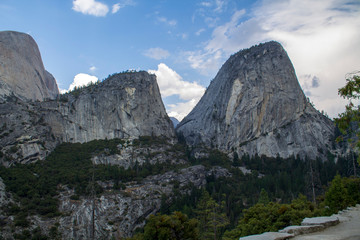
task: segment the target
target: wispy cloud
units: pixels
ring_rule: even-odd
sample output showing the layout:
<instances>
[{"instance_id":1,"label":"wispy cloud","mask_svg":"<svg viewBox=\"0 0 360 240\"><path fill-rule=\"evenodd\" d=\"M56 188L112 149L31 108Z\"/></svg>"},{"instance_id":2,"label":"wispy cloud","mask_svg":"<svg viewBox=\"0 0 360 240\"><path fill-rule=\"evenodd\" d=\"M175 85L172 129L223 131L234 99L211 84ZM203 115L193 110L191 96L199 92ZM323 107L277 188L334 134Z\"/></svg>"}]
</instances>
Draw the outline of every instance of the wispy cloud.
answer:
<instances>
[{"instance_id":1,"label":"wispy cloud","mask_svg":"<svg viewBox=\"0 0 360 240\"><path fill-rule=\"evenodd\" d=\"M170 20L165 17L158 16L157 19L158 22L165 23L167 25L171 26L175 26L177 25L177 21L175 20Z\"/></svg>"},{"instance_id":2,"label":"wispy cloud","mask_svg":"<svg viewBox=\"0 0 360 240\"><path fill-rule=\"evenodd\" d=\"M114 4L112 7L112 13L114 14L118 12L121 8L120 3L116 3L118 4Z\"/></svg>"},{"instance_id":3,"label":"wispy cloud","mask_svg":"<svg viewBox=\"0 0 360 240\"><path fill-rule=\"evenodd\" d=\"M113 5L112 8L112 12L113 14L117 13L120 9L125 8L127 6L135 6L136 4L137 3L132 0L124 0L120 2Z\"/></svg>"},{"instance_id":4,"label":"wispy cloud","mask_svg":"<svg viewBox=\"0 0 360 240\"><path fill-rule=\"evenodd\" d=\"M227 0L212 0L208 1L204 1L199 3L199 6L207 8L212 8L212 11L217 12L222 12L225 8L227 4Z\"/></svg>"},{"instance_id":5,"label":"wispy cloud","mask_svg":"<svg viewBox=\"0 0 360 240\"><path fill-rule=\"evenodd\" d=\"M211 7L212 5L212 3L208 1L202 1L204 2L200 2L200 6L207 7Z\"/></svg>"},{"instance_id":6,"label":"wispy cloud","mask_svg":"<svg viewBox=\"0 0 360 240\"><path fill-rule=\"evenodd\" d=\"M168 51L164 49L158 47L156 48L151 48L145 51L143 54L148 57L154 59L158 60L165 59L170 55Z\"/></svg>"},{"instance_id":7,"label":"wispy cloud","mask_svg":"<svg viewBox=\"0 0 360 240\"><path fill-rule=\"evenodd\" d=\"M203 28L199 29L195 34L196 36L200 36L201 34L202 33L206 30Z\"/></svg>"},{"instance_id":8,"label":"wispy cloud","mask_svg":"<svg viewBox=\"0 0 360 240\"><path fill-rule=\"evenodd\" d=\"M106 16L109 11L109 9L107 5L103 3L93 0L74 0L72 9L75 11L80 12L84 14L91 15L98 17L102 17Z\"/></svg>"},{"instance_id":9,"label":"wispy cloud","mask_svg":"<svg viewBox=\"0 0 360 240\"><path fill-rule=\"evenodd\" d=\"M75 11L80 12L84 14L91 15L98 17L104 17L108 14L109 10L109 6L106 4L99 1L93 0L73 0L73 5L72 9ZM112 6L112 11L110 11L114 14L117 13L120 9L125 7L128 6L133 6L137 4L132 0L123 0L113 5Z\"/></svg>"},{"instance_id":10,"label":"wispy cloud","mask_svg":"<svg viewBox=\"0 0 360 240\"><path fill-rule=\"evenodd\" d=\"M226 1L224 0L215 0L215 6L216 6L214 10L216 12L222 12L224 9L226 5Z\"/></svg>"},{"instance_id":11,"label":"wispy cloud","mask_svg":"<svg viewBox=\"0 0 360 240\"><path fill-rule=\"evenodd\" d=\"M154 74L157 76L157 80L160 90L162 97L165 98L170 96L177 95L180 99L185 101L185 103L180 103L169 105L167 110L170 116L176 117L179 121L180 120L185 117L192 109L200 99L205 91L204 87L195 82L184 81L180 75L163 63L158 65L158 70L149 70L149 72Z\"/></svg>"}]
</instances>

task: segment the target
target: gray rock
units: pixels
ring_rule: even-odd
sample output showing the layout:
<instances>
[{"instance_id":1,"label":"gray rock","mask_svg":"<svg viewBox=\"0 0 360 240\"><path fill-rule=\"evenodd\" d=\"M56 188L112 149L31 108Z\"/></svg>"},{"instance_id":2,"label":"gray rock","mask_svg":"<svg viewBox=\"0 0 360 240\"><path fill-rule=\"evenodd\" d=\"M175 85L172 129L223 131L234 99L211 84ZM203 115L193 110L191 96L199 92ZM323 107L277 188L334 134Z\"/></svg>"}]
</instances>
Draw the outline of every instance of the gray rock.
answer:
<instances>
[{"instance_id":1,"label":"gray rock","mask_svg":"<svg viewBox=\"0 0 360 240\"><path fill-rule=\"evenodd\" d=\"M7 205L11 200L12 202L11 198L11 196L7 191L6 193L6 188L4 182L3 184L3 180L0 176L0 215L2 212L3 207Z\"/></svg>"},{"instance_id":2,"label":"gray rock","mask_svg":"<svg viewBox=\"0 0 360 240\"><path fill-rule=\"evenodd\" d=\"M115 165L124 167L126 169L133 167L137 164L142 165L147 162L151 164L161 163L176 164L186 164L187 162L184 156L184 152L176 149L174 145L170 144L166 141L156 144L152 143L151 146L135 146L132 140L128 140L126 143L118 146L120 153L112 155L105 155L105 154L94 156L91 160L96 164Z\"/></svg>"},{"instance_id":3,"label":"gray rock","mask_svg":"<svg viewBox=\"0 0 360 240\"><path fill-rule=\"evenodd\" d=\"M281 230L278 231L281 233L287 233L292 234L295 236L310 233L320 231L326 228L322 225L309 225L307 226L290 226L285 228Z\"/></svg>"},{"instance_id":4,"label":"gray rock","mask_svg":"<svg viewBox=\"0 0 360 240\"><path fill-rule=\"evenodd\" d=\"M161 136L171 143L175 142L175 132L171 121L167 115L162 102L155 75L151 75L146 72L115 74L97 85L93 85L62 96L58 99L39 102L25 102L15 97L8 98L6 102L0 104L0 145L3 156L0 161L5 167L17 162L26 163L44 159L60 142L86 142L97 139L111 139L115 138L132 139L142 136Z\"/></svg>"},{"instance_id":5,"label":"gray rock","mask_svg":"<svg viewBox=\"0 0 360 240\"><path fill-rule=\"evenodd\" d=\"M283 240L288 239L294 236L293 234L284 233L274 232L266 232L266 233L255 235L248 236L244 237L240 237L239 240Z\"/></svg>"},{"instance_id":6,"label":"gray rock","mask_svg":"<svg viewBox=\"0 0 360 240\"><path fill-rule=\"evenodd\" d=\"M318 225L322 225L325 227L333 226L339 224L340 222L338 218L334 216L330 216L328 217L319 217L307 218L303 219L303 220L301 224L303 226Z\"/></svg>"},{"instance_id":7,"label":"gray rock","mask_svg":"<svg viewBox=\"0 0 360 240\"><path fill-rule=\"evenodd\" d=\"M43 159L60 143L60 139L56 139L51 131L51 127L44 122L43 114L44 114L36 103L24 102L16 98L13 100L0 104L0 150L2 153L2 157L0 157L0 164L6 166L10 166L16 163L27 163Z\"/></svg>"},{"instance_id":8,"label":"gray rock","mask_svg":"<svg viewBox=\"0 0 360 240\"><path fill-rule=\"evenodd\" d=\"M303 159L306 155L311 158L325 156L326 150L330 148L334 130L333 122L314 109L305 96L297 80L294 69L285 51L278 42L269 42L239 52L230 57L222 67L199 102L186 118L185 117L177 127L177 132L183 135L188 145L198 145L203 144L209 147L215 147L227 153L237 152L240 156L246 153L252 155L258 154L272 157L279 156L285 158L299 154Z\"/></svg>"},{"instance_id":9,"label":"gray rock","mask_svg":"<svg viewBox=\"0 0 360 240\"><path fill-rule=\"evenodd\" d=\"M53 76L45 70L37 44L31 36L23 33L8 31L0 31L0 100L5 101L8 96L14 95L25 100L37 100L52 99L56 98L59 94L58 86Z\"/></svg>"},{"instance_id":10,"label":"gray rock","mask_svg":"<svg viewBox=\"0 0 360 240\"><path fill-rule=\"evenodd\" d=\"M44 121L51 127L55 136L60 138L65 142L87 142L96 139L106 139L119 138L123 139L136 138L140 136L162 136L170 138L175 138L175 133L171 121L167 115L160 94L155 76L144 71L140 72L116 74L111 76L97 85L87 87L77 92L69 93L61 97L60 103L52 101L41 103L41 107L48 114L44 114Z\"/></svg>"}]
</instances>

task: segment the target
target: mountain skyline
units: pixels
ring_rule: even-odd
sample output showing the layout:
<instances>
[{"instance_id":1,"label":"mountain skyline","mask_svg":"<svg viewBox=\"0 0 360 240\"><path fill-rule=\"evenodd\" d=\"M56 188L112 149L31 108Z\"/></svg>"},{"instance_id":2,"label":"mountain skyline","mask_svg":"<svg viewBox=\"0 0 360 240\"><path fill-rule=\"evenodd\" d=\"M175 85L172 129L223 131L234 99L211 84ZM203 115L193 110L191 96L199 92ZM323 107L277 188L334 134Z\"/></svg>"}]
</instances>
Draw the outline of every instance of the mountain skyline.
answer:
<instances>
[{"instance_id":1,"label":"mountain skyline","mask_svg":"<svg viewBox=\"0 0 360 240\"><path fill-rule=\"evenodd\" d=\"M0 5L0 30L11 30L29 33L38 43L45 67L54 75L60 88L64 90L91 80L102 80L110 74L131 69L148 71L156 74L164 103L169 115L180 120L194 107L221 66L230 55L240 50L271 39L280 42L284 47L293 63L301 86L304 92L317 109L323 110L332 118L344 110L345 101L337 95L337 89L345 84L345 75L360 69L358 58L360 51L357 41L360 36L360 3L356 1L292 1L234 1L230 0L198 1L147 1L135 0L113 1L78 0L57 2L40 0L28 1L13 1L5 0Z\"/></svg>"}]
</instances>

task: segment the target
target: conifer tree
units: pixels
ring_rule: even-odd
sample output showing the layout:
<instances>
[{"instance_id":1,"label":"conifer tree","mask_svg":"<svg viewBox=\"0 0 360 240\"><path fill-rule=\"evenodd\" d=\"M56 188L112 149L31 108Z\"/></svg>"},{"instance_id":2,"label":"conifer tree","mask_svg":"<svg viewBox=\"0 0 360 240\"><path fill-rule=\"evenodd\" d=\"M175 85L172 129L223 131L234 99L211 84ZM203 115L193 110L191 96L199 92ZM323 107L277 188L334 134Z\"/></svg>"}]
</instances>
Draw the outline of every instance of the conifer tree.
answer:
<instances>
[{"instance_id":1,"label":"conifer tree","mask_svg":"<svg viewBox=\"0 0 360 240\"><path fill-rule=\"evenodd\" d=\"M221 234L224 229L229 223L229 221L225 213L225 202L223 201L219 204L212 198L206 190L204 190L201 197L196 209L196 213L198 217L199 222L200 234L200 239L213 239L215 240L220 239Z\"/></svg>"}]
</instances>

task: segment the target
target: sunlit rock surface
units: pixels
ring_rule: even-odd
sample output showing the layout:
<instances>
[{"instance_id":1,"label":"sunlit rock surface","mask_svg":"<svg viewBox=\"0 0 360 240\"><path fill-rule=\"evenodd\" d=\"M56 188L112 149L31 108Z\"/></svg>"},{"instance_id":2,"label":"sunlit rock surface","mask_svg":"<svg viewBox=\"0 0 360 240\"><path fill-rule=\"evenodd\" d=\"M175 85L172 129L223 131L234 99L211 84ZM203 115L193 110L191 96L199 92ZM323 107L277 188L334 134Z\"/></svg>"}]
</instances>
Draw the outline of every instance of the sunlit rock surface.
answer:
<instances>
[{"instance_id":1,"label":"sunlit rock surface","mask_svg":"<svg viewBox=\"0 0 360 240\"><path fill-rule=\"evenodd\" d=\"M37 100L52 99L56 98L59 94L58 86L53 76L45 70L37 44L30 35L23 33L11 31L0 31L0 100L5 101L7 96L14 95L23 99L30 100Z\"/></svg>"},{"instance_id":2,"label":"sunlit rock surface","mask_svg":"<svg viewBox=\"0 0 360 240\"><path fill-rule=\"evenodd\" d=\"M264 155L274 157L279 156L285 158L299 154L302 158L306 156L313 158L325 156L327 149L331 148L334 129L333 122L317 111L306 98L299 84L292 64L287 54L281 45L276 42L268 42L239 52L231 56L222 67L195 108L181 122L177 127L177 132L184 136L186 142L190 145L204 144L210 147L214 147L229 153L237 152L240 156L244 154L255 155Z\"/></svg>"}]
</instances>

